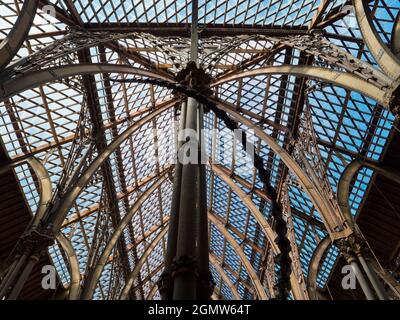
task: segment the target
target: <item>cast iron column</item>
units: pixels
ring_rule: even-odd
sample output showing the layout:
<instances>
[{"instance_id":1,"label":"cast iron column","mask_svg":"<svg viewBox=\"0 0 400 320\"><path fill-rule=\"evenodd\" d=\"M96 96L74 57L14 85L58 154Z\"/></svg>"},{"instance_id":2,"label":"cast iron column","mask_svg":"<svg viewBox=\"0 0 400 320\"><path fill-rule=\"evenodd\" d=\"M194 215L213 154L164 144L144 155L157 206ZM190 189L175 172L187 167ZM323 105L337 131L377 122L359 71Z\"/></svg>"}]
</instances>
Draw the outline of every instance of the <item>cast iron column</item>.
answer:
<instances>
[{"instance_id":1,"label":"cast iron column","mask_svg":"<svg viewBox=\"0 0 400 320\"><path fill-rule=\"evenodd\" d=\"M208 246L208 225L206 201L207 189L204 159L202 131L203 127L203 108L194 98L189 98L182 105L181 119L178 136L180 138L177 144L178 152L178 161L175 169L174 188L172 200L170 228L166 258L166 268L159 282L160 292L163 299L188 300L209 299L212 293L212 281L209 269ZM198 1L192 1L191 51L191 61L178 77L182 81L194 89L198 89L198 85L203 79L198 63L199 42L198 31Z\"/></svg>"},{"instance_id":2,"label":"cast iron column","mask_svg":"<svg viewBox=\"0 0 400 320\"><path fill-rule=\"evenodd\" d=\"M199 204L199 194L198 190L199 180L199 164L190 162L182 165L182 173L178 230L176 257L174 263L173 283L174 287L173 292L173 300L195 300L197 296L198 262L196 255L196 235L198 227L198 222L196 218ZM192 2L191 53L191 61L197 64L198 60L198 32L197 28L198 12L198 0ZM188 98L185 129L191 132L198 132L198 103L193 98ZM198 146L199 141L196 136L191 136L189 141L183 144L183 150L188 150L185 155L189 160L194 156L189 153L193 150L193 146Z\"/></svg>"}]
</instances>

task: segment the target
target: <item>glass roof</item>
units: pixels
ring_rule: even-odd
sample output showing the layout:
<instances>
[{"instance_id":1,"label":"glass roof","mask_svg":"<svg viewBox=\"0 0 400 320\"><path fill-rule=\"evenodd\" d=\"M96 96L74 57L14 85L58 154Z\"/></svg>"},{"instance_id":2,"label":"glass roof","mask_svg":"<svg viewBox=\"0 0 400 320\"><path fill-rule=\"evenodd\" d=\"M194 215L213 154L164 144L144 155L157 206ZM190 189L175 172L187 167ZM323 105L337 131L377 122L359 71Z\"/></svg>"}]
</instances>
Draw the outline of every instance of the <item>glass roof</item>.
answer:
<instances>
[{"instance_id":1,"label":"glass roof","mask_svg":"<svg viewBox=\"0 0 400 320\"><path fill-rule=\"evenodd\" d=\"M217 97L235 106L239 112L259 125L285 148L288 143L286 132L277 132L271 122L295 131L298 119L297 102L306 89L304 104L309 106L320 152L324 163L327 177L334 192L345 166L358 156L375 161L381 158L390 135L394 116L370 98L337 86L308 80L292 75L250 76L223 84L216 89ZM321 63L297 48L278 48L273 41L252 35L234 35L232 29L238 27L273 28L292 31L323 30L330 41L363 61L379 68L364 42L354 14L337 15L349 1L330 1L326 7L319 0L277 1L213 1L199 1L201 63L216 78L240 66L250 70L269 65L296 65L309 64L317 66ZM81 26L88 30L110 29L115 34L124 33L110 42L89 44L91 63L128 64L140 68L153 66L165 73L174 75L189 61L189 38L174 34L168 36L148 35L141 38L127 33L131 26L166 28L176 25L184 30L191 21L191 0L132 1L96 0L50 0L59 13L55 18L39 9L27 39L13 62L33 54L56 41L61 41L71 27ZM81 75L45 84L18 94L0 103L0 134L10 158L18 160L32 154L42 161L49 172L54 186L61 185L64 170L77 165L89 149L93 125ZM175 124L179 119L179 111L171 107L144 125L123 143L110 159L113 186L119 214L123 217L148 186L166 172L172 175L175 146ZM176 99L170 90L154 85L110 82L110 78L125 77L118 74L99 74L93 77L100 118L108 144L131 125L165 103ZM104 245L98 238L109 236L113 227L105 195L105 179L100 169L87 187L81 193L64 223L62 232L71 239L78 256L81 272L85 274L95 252L94 244ZM209 211L227 224L229 232L241 246L258 274L262 273L267 240L242 200L224 181L208 169L207 174ZM146 248L168 222L172 193L172 180L167 179L143 204L124 235L130 270L134 267ZM234 158L232 145L224 139L224 124L209 112L205 119L205 128L216 129L216 135L207 137L207 148L222 167L239 178L235 181L251 198L266 218L271 219L269 203L256 192L263 187L252 164L244 157ZM290 186L289 194L294 220L294 229L303 272L307 275L310 259L319 241L327 234L320 216L305 193L295 186ZM210 223L211 251L237 289L243 299L254 299L255 293L248 274L232 247L217 228ZM164 238L147 259L134 286L137 299L146 299L162 272L166 243ZM116 249L105 266L94 299L115 299L124 285L121 269L121 258ZM393 27L400 5L399 1L377 0L370 2L375 26L384 42L390 45ZM283 179L284 167L282 161L264 142L254 137L255 150L264 158L272 186L278 188ZM369 169L361 169L352 187L350 198L352 213L357 216L374 172ZM23 1L3 0L0 4L0 38L4 38L12 28ZM38 191L28 165L15 169L32 213L37 209ZM56 244L49 251L63 284L69 283L68 268ZM319 274L318 285L324 287L335 262L338 252L332 248ZM73 50L64 57L43 62L48 66L81 62L78 54ZM234 296L213 265L212 270L220 294L227 300ZM202 33L217 27L228 29L230 36L220 36L217 29L211 37L202 37ZM78 16L71 12L68 2L73 4ZM94 150L89 157L97 156ZM241 178L247 185L238 183Z\"/></svg>"}]
</instances>

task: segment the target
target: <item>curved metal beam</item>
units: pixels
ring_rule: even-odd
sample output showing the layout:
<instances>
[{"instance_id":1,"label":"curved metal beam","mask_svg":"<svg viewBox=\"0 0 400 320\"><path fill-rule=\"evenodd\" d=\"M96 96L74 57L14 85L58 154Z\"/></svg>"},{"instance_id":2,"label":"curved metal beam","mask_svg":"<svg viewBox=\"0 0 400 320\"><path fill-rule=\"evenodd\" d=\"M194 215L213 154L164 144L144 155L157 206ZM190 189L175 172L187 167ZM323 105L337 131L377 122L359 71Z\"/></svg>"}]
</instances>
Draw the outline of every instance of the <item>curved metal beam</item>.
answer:
<instances>
[{"instance_id":1,"label":"curved metal beam","mask_svg":"<svg viewBox=\"0 0 400 320\"><path fill-rule=\"evenodd\" d=\"M316 209L321 215L325 225L332 239L339 239L350 235L353 231L344 224L346 221L341 212L333 207L328 200L321 195L317 186L316 187L308 176L297 163L282 147L277 144L275 140L264 132L263 129L256 125L250 120L244 117L238 112L236 110L232 110L224 104L219 103L219 99L205 97L192 90L183 88L181 86L156 80L133 80L130 82L151 83L170 88L174 88L178 91L196 99L201 103L212 105L217 108L232 116L236 122L239 122L247 126L250 130L253 129L257 136L265 142L282 160L285 164L296 176L299 183L311 199Z\"/></svg>"},{"instance_id":2,"label":"curved metal beam","mask_svg":"<svg viewBox=\"0 0 400 320\"><path fill-rule=\"evenodd\" d=\"M339 206L352 228L355 228L356 224L353 218L351 213L351 209L349 203L350 185L360 168L364 166L368 167L390 180L400 184L400 174L396 171L381 167L377 164L365 162L356 159L350 163L343 172L341 176L338 184L337 193L337 198ZM391 280L391 276L387 274L381 269L377 268L377 264L373 265L376 272L383 280L387 282ZM393 286L389 283L393 291L399 296L399 291Z\"/></svg>"},{"instance_id":3,"label":"curved metal beam","mask_svg":"<svg viewBox=\"0 0 400 320\"><path fill-rule=\"evenodd\" d=\"M140 196L135 203L129 210L113 233L98 261L94 269L90 274L87 280L83 289L82 296L82 300L88 300L92 298L95 289L98 281L111 253L117 242L123 233L123 231L139 210L143 204L153 193L157 188L161 186L163 182L167 179L167 174L163 173L165 174L162 176L155 182L143 193Z\"/></svg>"},{"instance_id":4,"label":"curved metal beam","mask_svg":"<svg viewBox=\"0 0 400 320\"><path fill-rule=\"evenodd\" d=\"M36 213L32 220L31 225L32 228L39 226L40 222L43 217L46 210L48 204L51 200L52 194L52 183L49 175L47 170L41 162L33 156L26 159L6 164L0 167L0 175L12 169L25 163L27 163L35 174L37 180L39 184L39 202Z\"/></svg>"},{"instance_id":5,"label":"curved metal beam","mask_svg":"<svg viewBox=\"0 0 400 320\"><path fill-rule=\"evenodd\" d=\"M209 255L210 261L210 262L214 267L217 271L219 275L220 275L222 279L229 288L231 290L233 297L234 295L234 300L242 300L242 299L236 288L230 279L227 275L223 268L219 265L219 263L215 257L211 254Z\"/></svg>"},{"instance_id":6,"label":"curved metal beam","mask_svg":"<svg viewBox=\"0 0 400 320\"><path fill-rule=\"evenodd\" d=\"M210 169L228 185L231 188L233 192L237 194L249 210L260 226L269 242L272 249L275 255L278 255L280 252L279 248L276 243L277 237L276 233L271 227L267 221L264 216L258 209L254 202L251 199L250 195L246 194L225 172L213 164L209 163Z\"/></svg>"},{"instance_id":7,"label":"curved metal beam","mask_svg":"<svg viewBox=\"0 0 400 320\"><path fill-rule=\"evenodd\" d=\"M400 175L398 172L382 167L377 164L366 162L356 159L349 164L345 169L342 174L339 181L337 189L337 198L338 204L341 210L345 217L348 224L353 228L355 227L355 223L351 213L351 210L349 204L350 185L355 176L361 167L365 166L371 168L376 172L384 176L388 179L400 184Z\"/></svg>"},{"instance_id":8,"label":"curved metal beam","mask_svg":"<svg viewBox=\"0 0 400 320\"><path fill-rule=\"evenodd\" d=\"M82 174L75 184L70 187L62 199L58 202L53 211L51 211L47 217L43 217L47 209L48 197L51 197L51 180L46 177L47 172L39 173L38 178L41 190L47 190L50 192L42 191L40 193L40 204L38 207L38 214L35 215L32 227L38 225L41 221L47 219L43 222L48 230L53 232L55 237L57 237L63 221L74 202L94 174L103 163L114 151L124 141L134 132L144 124L174 105L175 103L168 102L163 106L132 125L123 133L116 138L91 164ZM28 161L25 159L10 164L6 164L7 169L2 170L7 170L20 163ZM45 170L43 165L39 162L39 167ZM33 163L38 163L34 160L29 160ZM48 186L42 183L48 181Z\"/></svg>"},{"instance_id":9,"label":"curved metal beam","mask_svg":"<svg viewBox=\"0 0 400 320\"><path fill-rule=\"evenodd\" d=\"M331 69L309 66L299 66L283 65L281 66L272 66L260 68L252 70L243 71L237 74L226 76L216 80L213 84L213 86L220 85L227 82L238 80L243 78L252 77L263 75L271 75L280 74L301 76L320 80L354 91L358 92L375 100L381 104L382 106L389 107L392 97L392 91L386 92L372 84L350 73L337 71Z\"/></svg>"},{"instance_id":10,"label":"curved metal beam","mask_svg":"<svg viewBox=\"0 0 400 320\"><path fill-rule=\"evenodd\" d=\"M247 258L243 250L233 237L228 231L222 223L218 221L218 219L209 213L208 215L209 219L213 224L225 238L235 251L242 263L244 265L249 276L250 277L256 292L260 300L268 300L268 297L253 267L250 262Z\"/></svg>"},{"instance_id":11,"label":"curved metal beam","mask_svg":"<svg viewBox=\"0 0 400 320\"><path fill-rule=\"evenodd\" d=\"M319 300L317 289L317 279L320 262L325 253L332 243L330 237L326 236L318 245L315 250L311 259L308 272L307 283L307 289L309 296L310 300Z\"/></svg>"},{"instance_id":12,"label":"curved metal beam","mask_svg":"<svg viewBox=\"0 0 400 320\"><path fill-rule=\"evenodd\" d=\"M234 118L238 122L243 124L251 130L272 149L275 154L281 159L297 178L299 183L310 198L316 209L320 214L329 233L333 239L342 237L348 235L347 232L351 232L351 230L342 230L346 232L339 232L335 229L344 227L337 224L334 218L337 214L327 201L323 197L308 176L287 151L277 144L275 140L263 131L263 129L256 125L250 120L241 115L240 113L221 104L218 104L218 100L212 99L215 104L217 104L218 108L224 111Z\"/></svg>"},{"instance_id":13,"label":"curved metal beam","mask_svg":"<svg viewBox=\"0 0 400 320\"><path fill-rule=\"evenodd\" d=\"M126 300L126 299L131 288L143 265L152 252L156 247L160 241L164 238L168 231L168 227L167 226L163 228L163 229L146 249L145 251L136 265L134 269L129 276L124 288L123 289L120 296L119 300Z\"/></svg>"},{"instance_id":14,"label":"curved metal beam","mask_svg":"<svg viewBox=\"0 0 400 320\"><path fill-rule=\"evenodd\" d=\"M37 11L39 0L25 0L21 9L20 14L12 29L6 38L1 42L0 47L0 72L5 68L17 53L24 41L32 25L35 16Z\"/></svg>"},{"instance_id":15,"label":"curved metal beam","mask_svg":"<svg viewBox=\"0 0 400 320\"><path fill-rule=\"evenodd\" d=\"M49 217L47 223L52 226L53 233L57 234L68 212L76 199L98 169L104 162L119 146L122 143L132 134L143 125L172 107L175 103L169 102L153 112L130 126L109 145L106 148L90 165L82 174L72 187L71 186L60 201L60 204Z\"/></svg>"},{"instance_id":16,"label":"curved metal beam","mask_svg":"<svg viewBox=\"0 0 400 320\"><path fill-rule=\"evenodd\" d=\"M52 184L48 172L42 163L36 157L31 157L24 160L10 163L0 167L0 175L17 166L27 163L33 171L39 184L39 202L36 213L32 220L31 227L32 228L38 227L44 215L48 204L51 200L52 194ZM80 282L80 278L79 263L74 249L70 241L63 233L58 233L57 239L67 256L70 266L69 270L71 279L69 295L69 300L76 300L79 298Z\"/></svg>"},{"instance_id":17,"label":"curved metal beam","mask_svg":"<svg viewBox=\"0 0 400 320\"><path fill-rule=\"evenodd\" d=\"M400 60L400 12L399 12L395 21L392 33L392 39L391 41L392 51Z\"/></svg>"},{"instance_id":18,"label":"curved metal beam","mask_svg":"<svg viewBox=\"0 0 400 320\"><path fill-rule=\"evenodd\" d=\"M80 283L81 279L78 259L75 251L70 241L64 234L60 232L60 233L57 237L57 239L67 256L68 261L70 266L69 271L71 280L69 290L68 300L78 300L80 291Z\"/></svg>"},{"instance_id":19,"label":"curved metal beam","mask_svg":"<svg viewBox=\"0 0 400 320\"><path fill-rule=\"evenodd\" d=\"M351 228L355 228L355 224L349 205L349 199L350 185L353 178L358 171L363 165L362 161L356 160L348 165L343 172L339 180L337 191L337 201L340 208L348 224Z\"/></svg>"},{"instance_id":20,"label":"curved metal beam","mask_svg":"<svg viewBox=\"0 0 400 320\"><path fill-rule=\"evenodd\" d=\"M271 247L275 255L279 255L280 253L279 247L277 245L277 235L271 227L267 221L264 216L258 209L254 202L251 200L251 196L245 193L233 180L230 176L225 173L222 169L215 165L208 163L212 171L226 183L226 185L230 187L234 193L236 193L249 210L260 226L263 232L268 240ZM299 278L298 280L292 271L290 278L293 293L296 298L304 297L301 290L298 290L299 286Z\"/></svg>"},{"instance_id":21,"label":"curved metal beam","mask_svg":"<svg viewBox=\"0 0 400 320\"><path fill-rule=\"evenodd\" d=\"M49 82L53 82L61 79L78 75L86 75L104 73L117 74L115 73L126 74L130 74L138 76L164 80L172 83L171 79L154 72L143 69L133 67L126 65L100 64L73 64L56 67L48 68L37 71L29 72L21 76L16 77L0 85L0 101L11 97L26 90L34 88Z\"/></svg>"},{"instance_id":22,"label":"curved metal beam","mask_svg":"<svg viewBox=\"0 0 400 320\"><path fill-rule=\"evenodd\" d=\"M362 32L363 38L373 56L384 72L394 80L400 80L400 61L391 51L382 40L376 30L373 24L373 20L369 11L369 2L364 0L353 0L353 4L355 9L355 12L361 32Z\"/></svg>"}]
</instances>

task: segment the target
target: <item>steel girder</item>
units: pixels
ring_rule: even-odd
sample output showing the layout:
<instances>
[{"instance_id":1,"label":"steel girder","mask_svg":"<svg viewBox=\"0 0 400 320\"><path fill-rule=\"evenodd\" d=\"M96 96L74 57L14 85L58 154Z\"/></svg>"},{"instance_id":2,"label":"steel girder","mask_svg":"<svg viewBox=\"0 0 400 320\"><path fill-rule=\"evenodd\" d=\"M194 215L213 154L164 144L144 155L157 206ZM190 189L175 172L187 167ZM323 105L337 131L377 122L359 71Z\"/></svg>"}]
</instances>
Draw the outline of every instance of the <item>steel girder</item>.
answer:
<instances>
[{"instance_id":1,"label":"steel girder","mask_svg":"<svg viewBox=\"0 0 400 320\"><path fill-rule=\"evenodd\" d=\"M145 232L143 236L137 239L135 239L135 243L128 244L126 248L128 252L136 248L142 243L146 241L150 237L159 231L164 225L169 224L170 220L170 216L166 216L160 225L155 225ZM108 263L112 262L114 260L114 256L110 256L107 262Z\"/></svg>"},{"instance_id":2,"label":"steel girder","mask_svg":"<svg viewBox=\"0 0 400 320\"><path fill-rule=\"evenodd\" d=\"M130 222L141 207L142 205L155 190L162 185L167 178L167 174L166 173L162 176L155 182L139 197L135 203L129 210L115 230L104 249L95 267L88 277L84 286L82 294L82 299L87 300L91 299L95 289L98 281L105 266L118 240L121 236L125 228Z\"/></svg>"},{"instance_id":3,"label":"steel girder","mask_svg":"<svg viewBox=\"0 0 400 320\"><path fill-rule=\"evenodd\" d=\"M308 271L307 284L307 289L309 296L311 300L318 300L319 296L317 290L317 279L320 262L323 256L332 243L330 237L326 236L318 245L314 251L310 263Z\"/></svg>"},{"instance_id":4,"label":"steel girder","mask_svg":"<svg viewBox=\"0 0 400 320\"><path fill-rule=\"evenodd\" d=\"M247 189L252 190L253 193L261 198L266 201L271 201L270 197L262 190L257 188L253 188L253 186L249 182L237 175L230 173L230 169L218 164L213 164L213 166L218 168L232 179ZM322 230L325 230L325 227L323 223L315 218L306 214L306 213L300 211L292 207L290 209L293 215L310 224Z\"/></svg>"},{"instance_id":5,"label":"steel girder","mask_svg":"<svg viewBox=\"0 0 400 320\"><path fill-rule=\"evenodd\" d=\"M51 200L52 196L52 185L50 177L48 172L42 163L36 158L32 156L26 159L14 162L11 162L0 167L0 175L7 171L12 169L25 163L28 164L35 174L39 185L39 198L37 210L35 215L30 226L30 228L34 229L38 227L40 223L44 216L47 207Z\"/></svg>"},{"instance_id":6,"label":"steel girder","mask_svg":"<svg viewBox=\"0 0 400 320\"><path fill-rule=\"evenodd\" d=\"M338 224L337 219L343 223L345 220L342 216L342 212L338 212L332 206L328 200L324 198L312 181L303 170L290 155L259 127L255 125L252 122L235 111L231 110L223 105L218 103L216 99L209 100L216 105L218 108L232 116L237 121L246 125L249 129L253 129L255 131L256 135L269 145L274 152L280 156L283 161L292 171L298 178L299 182L310 197L313 203L322 216L328 231L331 234L332 238L339 238L347 236L353 231L347 228L342 224ZM168 81L164 82L160 82L160 84L169 83Z\"/></svg>"},{"instance_id":7,"label":"steel girder","mask_svg":"<svg viewBox=\"0 0 400 320\"><path fill-rule=\"evenodd\" d=\"M81 52L97 46L102 47L106 47L116 53L120 56L134 61L140 64L147 69L157 73L162 77L173 79L174 75L170 72L158 69L156 65L147 59L132 52L120 45L118 41L134 39L140 41L153 42L158 39L152 36L145 34L132 33L126 34L105 32L97 33L86 32L84 31L71 30L63 37L55 41L41 49L17 61L6 68L1 76L0 81L3 82L19 74L28 72L34 70L43 69L48 66L60 65L68 61L72 54ZM175 54L179 56L179 52L170 48L171 54ZM89 58L86 62L91 62ZM161 45L156 45L157 48Z\"/></svg>"},{"instance_id":8,"label":"steel girder","mask_svg":"<svg viewBox=\"0 0 400 320\"><path fill-rule=\"evenodd\" d=\"M95 138L93 143L98 153L102 153L107 148L107 140L104 125L104 121L99 101L99 96L94 75L82 75L82 83L90 120L92 124L92 134ZM100 167L101 173L103 177L104 195L109 208L112 226L115 230L121 221L121 212L116 194L116 187L114 182L112 169L110 159L106 159ZM117 246L123 269L123 274L125 279L130 269L128 255L125 250L126 243L124 238L119 238ZM92 63L92 60L89 49L86 48L78 52L78 59L79 63ZM114 107L110 108L107 103L107 111L111 121L115 120L113 117ZM120 153L120 146L115 151L117 164L117 168L119 167ZM134 238L131 224L128 226L129 234L129 238L132 242ZM116 138L114 127L111 131L114 138ZM106 85L107 78L103 73L104 83ZM132 254L136 259L136 250ZM122 186L124 182L120 180ZM106 99L108 103L108 94Z\"/></svg>"},{"instance_id":9,"label":"steel girder","mask_svg":"<svg viewBox=\"0 0 400 320\"><path fill-rule=\"evenodd\" d=\"M49 222L53 225L52 231L57 232L62 224L68 211L75 200L94 174L105 160L134 132L139 129L142 125L150 121L157 116L161 114L173 106L173 104L167 104L133 124L114 140L92 163L83 173L74 185L69 188L56 210L49 218Z\"/></svg>"},{"instance_id":10,"label":"steel girder","mask_svg":"<svg viewBox=\"0 0 400 320\"><path fill-rule=\"evenodd\" d=\"M137 186L133 188L129 188L126 193L118 193L117 196L118 200L124 199L135 192L139 191L139 190L147 185L153 180L159 177L172 170L173 165L166 167L162 170L161 169L160 174L152 175L144 178L139 181L138 182ZM74 215L65 220L62 225L62 229L67 227L75 223L96 213L100 208L100 203L90 208L89 209Z\"/></svg>"},{"instance_id":11,"label":"steel girder","mask_svg":"<svg viewBox=\"0 0 400 320\"><path fill-rule=\"evenodd\" d=\"M305 277L302 268L302 264L300 259L300 255L296 240L296 236L294 226L293 217L290 200L288 192L288 186L286 182L284 182L281 189L280 201L282 205L282 212L284 217L286 217L287 229L288 229L287 238L289 239L291 248L290 254L292 271L290 275L291 287L294 299L299 300L309 300L309 297L307 293Z\"/></svg>"},{"instance_id":12,"label":"steel girder","mask_svg":"<svg viewBox=\"0 0 400 320\"><path fill-rule=\"evenodd\" d=\"M84 26L91 32L97 32L102 31L128 33L135 32L146 33L160 37L190 37L190 26L185 23L180 23L176 24L172 23L165 24L159 23L154 24L148 23L129 24L123 23L110 23L106 25L100 25L96 23L91 23ZM283 29L279 27L269 26L262 26L251 25L231 26L227 24L223 25L214 24L216 25L208 25L205 29L201 31L201 38L208 38L218 36L231 37L245 35L271 35L275 36L290 35L302 35L307 33L307 28L303 27L293 27L289 29Z\"/></svg>"},{"instance_id":13,"label":"steel girder","mask_svg":"<svg viewBox=\"0 0 400 320\"><path fill-rule=\"evenodd\" d=\"M258 297L261 300L267 300L268 298L260 281L253 267L247 258L243 250L233 237L225 227L213 214L209 213L208 216L209 219L212 223L224 237L227 241L232 247L235 251L242 263L244 265L251 280Z\"/></svg>"},{"instance_id":14,"label":"steel girder","mask_svg":"<svg viewBox=\"0 0 400 320\"><path fill-rule=\"evenodd\" d=\"M158 290L158 285L156 284L154 284L149 293L146 299L148 301L154 300L153 299L156 294ZM163 267L163 266L164 265L160 266Z\"/></svg>"},{"instance_id":15,"label":"steel girder","mask_svg":"<svg viewBox=\"0 0 400 320\"><path fill-rule=\"evenodd\" d=\"M274 122L268 119L263 118L262 116L254 112L241 108L237 109L235 106L230 103L223 101L219 100L215 103L229 109L238 111L242 114L251 118L261 124L264 124L271 127L276 130L277 130L282 134L288 135L288 139L294 139L293 135L289 128L280 124ZM357 157L358 153L351 151L339 146L323 140L317 139L318 144L327 148L332 149L339 152L354 158ZM367 158L366 157L366 161L373 163L378 161Z\"/></svg>"},{"instance_id":16,"label":"steel girder","mask_svg":"<svg viewBox=\"0 0 400 320\"><path fill-rule=\"evenodd\" d=\"M376 273L388 286L393 292L396 297L400 299L400 284L392 275L387 272L387 270L382 267L376 260L371 259L369 262L370 262L371 266Z\"/></svg>"},{"instance_id":17,"label":"steel girder","mask_svg":"<svg viewBox=\"0 0 400 320\"><path fill-rule=\"evenodd\" d=\"M134 132L144 124L150 121L155 117L161 114L173 105L167 104L138 121L133 124L102 152L81 175L68 190L60 200L49 211L46 204L46 211L36 216L35 220L40 221L40 215L43 215L41 228L44 228L42 232L46 234L45 236L48 242L52 237L57 239L62 224L69 210L72 206L76 199L95 173L109 156L118 148L120 144L124 141ZM37 247L32 248L27 252L15 261L15 267L7 275L8 280L2 282L1 293L3 295L3 289L7 290L7 283L13 281L23 267L24 271L13 291L11 294L13 296L17 295L16 290L20 290L30 273L36 260L34 257L38 253L34 250L42 250L43 243L39 243ZM50 182L46 188L47 191L41 192L41 194L51 194L51 185ZM29 235L32 228L26 233ZM42 197L41 195L41 201L44 201Z\"/></svg>"},{"instance_id":18,"label":"steel girder","mask_svg":"<svg viewBox=\"0 0 400 320\"><path fill-rule=\"evenodd\" d=\"M313 29L322 21L323 15L328 6L329 6L330 2L329 0L322 0L319 6L317 11L314 16L309 26L309 29Z\"/></svg>"},{"instance_id":19,"label":"steel girder","mask_svg":"<svg viewBox=\"0 0 400 320\"><path fill-rule=\"evenodd\" d=\"M394 89L391 88L384 90L378 85L374 89L374 82L372 78L367 81L362 81L363 79L352 74L335 71L330 69L305 66L291 66L291 69L285 70L289 66L282 66L280 67L273 67L264 74L284 74L303 75L329 82L342 86L351 90L358 91L376 100L386 107L390 103ZM369 66L364 62L360 61L346 52L337 47L328 44L327 40L317 36L306 35L302 37L286 37L281 38L274 36L267 37L259 36L261 40L271 41L295 48L299 48L328 61L332 60L340 62L337 58L328 56L331 54L337 56L337 50L345 59L345 63L356 64L350 68L356 73L358 68L369 69L375 78L385 83L387 77L379 71ZM66 52L72 52L93 45L102 43L106 41L107 37L103 34L103 38L93 35L87 45L81 44L75 48L68 48ZM63 66L66 68L56 66L54 77L43 78L40 83L71 76L67 74L56 76L55 74L61 70L65 72L71 66ZM146 75L154 78L153 75L157 73L158 79L166 79L173 81L172 75L165 73L156 72L152 75ZM25 84L29 82L30 72L26 72L21 77L17 83ZM228 81L237 79L230 73L217 80L216 84L222 83L223 79ZM304 49L302 44L303 38L312 43L310 50ZM43 76L41 72L54 69L53 68L40 71L36 71L35 76L39 79ZM257 71L253 70L254 74L244 73L244 77L255 75L260 75ZM114 35L109 38L123 39L124 35ZM3 88L4 92L0 92L1 96L8 97L7 90ZM249 37L240 40L243 42L259 38ZM324 49L323 53L317 51L319 47ZM92 71L87 71L89 75L97 72ZM86 74L84 68L79 74ZM19 88L17 87L13 94L18 93ZM26 88L32 86L36 85L30 83ZM72 41L70 35L66 40ZM354 84L350 80L358 80ZM127 72L120 70L115 71L125 73ZM7 82L3 85L7 88ZM348 88L345 82L349 83ZM325 72L320 74L321 70ZM46 48L42 51L46 52ZM66 41L62 39L61 42ZM145 70L139 69L143 72ZM274 69L279 68L279 70Z\"/></svg>"},{"instance_id":20,"label":"steel girder","mask_svg":"<svg viewBox=\"0 0 400 320\"><path fill-rule=\"evenodd\" d=\"M38 6L39 0L25 0L19 16L12 29L6 38L1 42L0 47L0 74L17 53L20 48L25 40L28 33L32 25Z\"/></svg>"},{"instance_id":21,"label":"steel girder","mask_svg":"<svg viewBox=\"0 0 400 320\"><path fill-rule=\"evenodd\" d=\"M54 148L56 148L75 141L77 137L75 133L59 139L57 141L53 141L49 143L44 143L36 147L30 152L20 153L12 157L12 161L20 161L36 155L40 153L49 151ZM135 111L131 112L128 116L124 117L119 117L114 121L107 121L104 125L104 129L110 129L122 124L127 123L135 118L135 117L142 116L148 113L152 112L153 109L157 109L164 106L165 104L174 103L179 103L181 99L171 99L156 105L154 108L148 108L148 107ZM89 135L91 133L86 130L85 134Z\"/></svg>"},{"instance_id":22,"label":"steel girder","mask_svg":"<svg viewBox=\"0 0 400 320\"><path fill-rule=\"evenodd\" d=\"M28 163L38 180L39 196L39 202L36 214L35 215L29 228L35 230L40 224L45 212L45 208L50 200L52 195L52 186L50 178L47 171L41 162L35 158L32 157L25 160L17 162L5 164L0 167L0 174L4 173L24 163ZM10 287L18 276L19 272L18 267L27 262L27 257L25 254L20 257L15 257L13 262L12 262L6 275L0 284L0 300L7 296ZM18 294L24 284L21 280L19 284L13 287L12 294Z\"/></svg>"},{"instance_id":23,"label":"steel girder","mask_svg":"<svg viewBox=\"0 0 400 320\"><path fill-rule=\"evenodd\" d=\"M90 25L86 24L84 27L91 32L98 32L102 31L126 33L137 32L147 33L159 37L189 37L190 31L187 26L187 24L169 24L158 23L154 26L150 23L134 25L133 24L127 25L123 23L107 23L107 25L102 26L97 23L90 23ZM202 38L223 37L232 37L258 35L271 36L305 35L308 31L305 27L296 28L295 26L290 29L273 28L273 26L267 27L258 27L255 25L247 25L235 26L223 25L219 26L208 25L206 29L202 30L201 35ZM329 33L325 32L322 28L327 24L324 22L312 29L320 32L329 37L349 41L360 41L356 39L339 34ZM63 19L66 24L71 25L70 21L66 19ZM336 16L335 21L346 15L342 14L340 17ZM65 34L61 31L54 35Z\"/></svg>"},{"instance_id":24,"label":"steel girder","mask_svg":"<svg viewBox=\"0 0 400 320\"><path fill-rule=\"evenodd\" d=\"M364 166L372 169L377 173L381 174L387 178L400 184L400 176L397 171L382 167L377 164L366 162L356 159L349 164L343 172L338 183L337 194L337 200L340 208L346 218L347 222L352 228L356 227L350 208L349 203L350 185L360 168ZM317 285L317 280L319 265L324 255L332 244L332 240L327 236L320 242L314 252L310 262L307 282L309 295L312 300L318 300ZM391 285L395 293L399 296L399 293L393 283L391 276L379 268L378 264L373 264L373 266L378 275L390 285Z\"/></svg>"},{"instance_id":25,"label":"steel girder","mask_svg":"<svg viewBox=\"0 0 400 320\"><path fill-rule=\"evenodd\" d=\"M250 125L250 127L251 127L251 126Z\"/></svg>"},{"instance_id":26,"label":"steel girder","mask_svg":"<svg viewBox=\"0 0 400 320\"><path fill-rule=\"evenodd\" d=\"M281 156L286 165L297 175L301 183L313 201L316 207L326 221L327 223L327 228L330 233L338 227L343 230L343 226L334 225L334 221L333 217L335 217L334 209L328 207L326 201L322 200L321 196L316 188L312 186L311 180L304 174L302 170L289 154L273 141L273 139L264 133L262 129L253 125L250 121L234 111L226 109L223 105L219 105L218 107L232 115L241 122L247 125L250 129L254 129L259 136L268 144L269 144L274 151ZM238 75L233 76L233 79L243 78L250 75L270 73L272 68L264 68L257 70L248 72L244 72ZM105 66L101 65L95 65L91 66L86 66L92 70L86 72L107 72L106 68L112 66L108 65ZM295 72L292 68L309 68L314 69L311 67L296 67L285 66L276 68L290 68L286 72L290 73ZM120 72L130 72L126 66L122 66ZM231 80L230 78L222 80L218 80L217 84ZM351 75L342 73L343 75L353 77L359 81L363 81ZM144 70L137 69L134 71L140 74ZM101 69L95 68L95 70L91 69L93 66L102 68ZM331 72L330 70L322 69L327 72ZM285 71L281 69L277 72L282 72ZM145 73L148 77L150 73ZM308 74L300 74L304 76ZM373 86L376 90L380 90ZM115 68L119 66L114 66Z\"/></svg>"}]
</instances>

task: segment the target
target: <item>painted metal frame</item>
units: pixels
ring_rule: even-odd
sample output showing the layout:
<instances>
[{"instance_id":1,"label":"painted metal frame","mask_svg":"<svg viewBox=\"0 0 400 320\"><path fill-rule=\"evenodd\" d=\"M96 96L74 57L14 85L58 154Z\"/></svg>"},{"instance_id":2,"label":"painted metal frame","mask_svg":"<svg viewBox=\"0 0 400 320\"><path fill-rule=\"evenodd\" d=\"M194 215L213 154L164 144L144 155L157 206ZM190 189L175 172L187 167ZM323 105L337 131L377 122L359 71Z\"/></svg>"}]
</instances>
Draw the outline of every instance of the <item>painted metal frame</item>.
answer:
<instances>
[{"instance_id":1,"label":"painted metal frame","mask_svg":"<svg viewBox=\"0 0 400 320\"><path fill-rule=\"evenodd\" d=\"M218 167L209 162L210 169L229 186L239 197L250 211L252 215L261 227L263 232L268 240L271 247L275 255L279 255L280 251L276 243L277 237L276 233L271 227L263 215L252 200L250 195L248 195L222 170Z\"/></svg>"}]
</instances>

